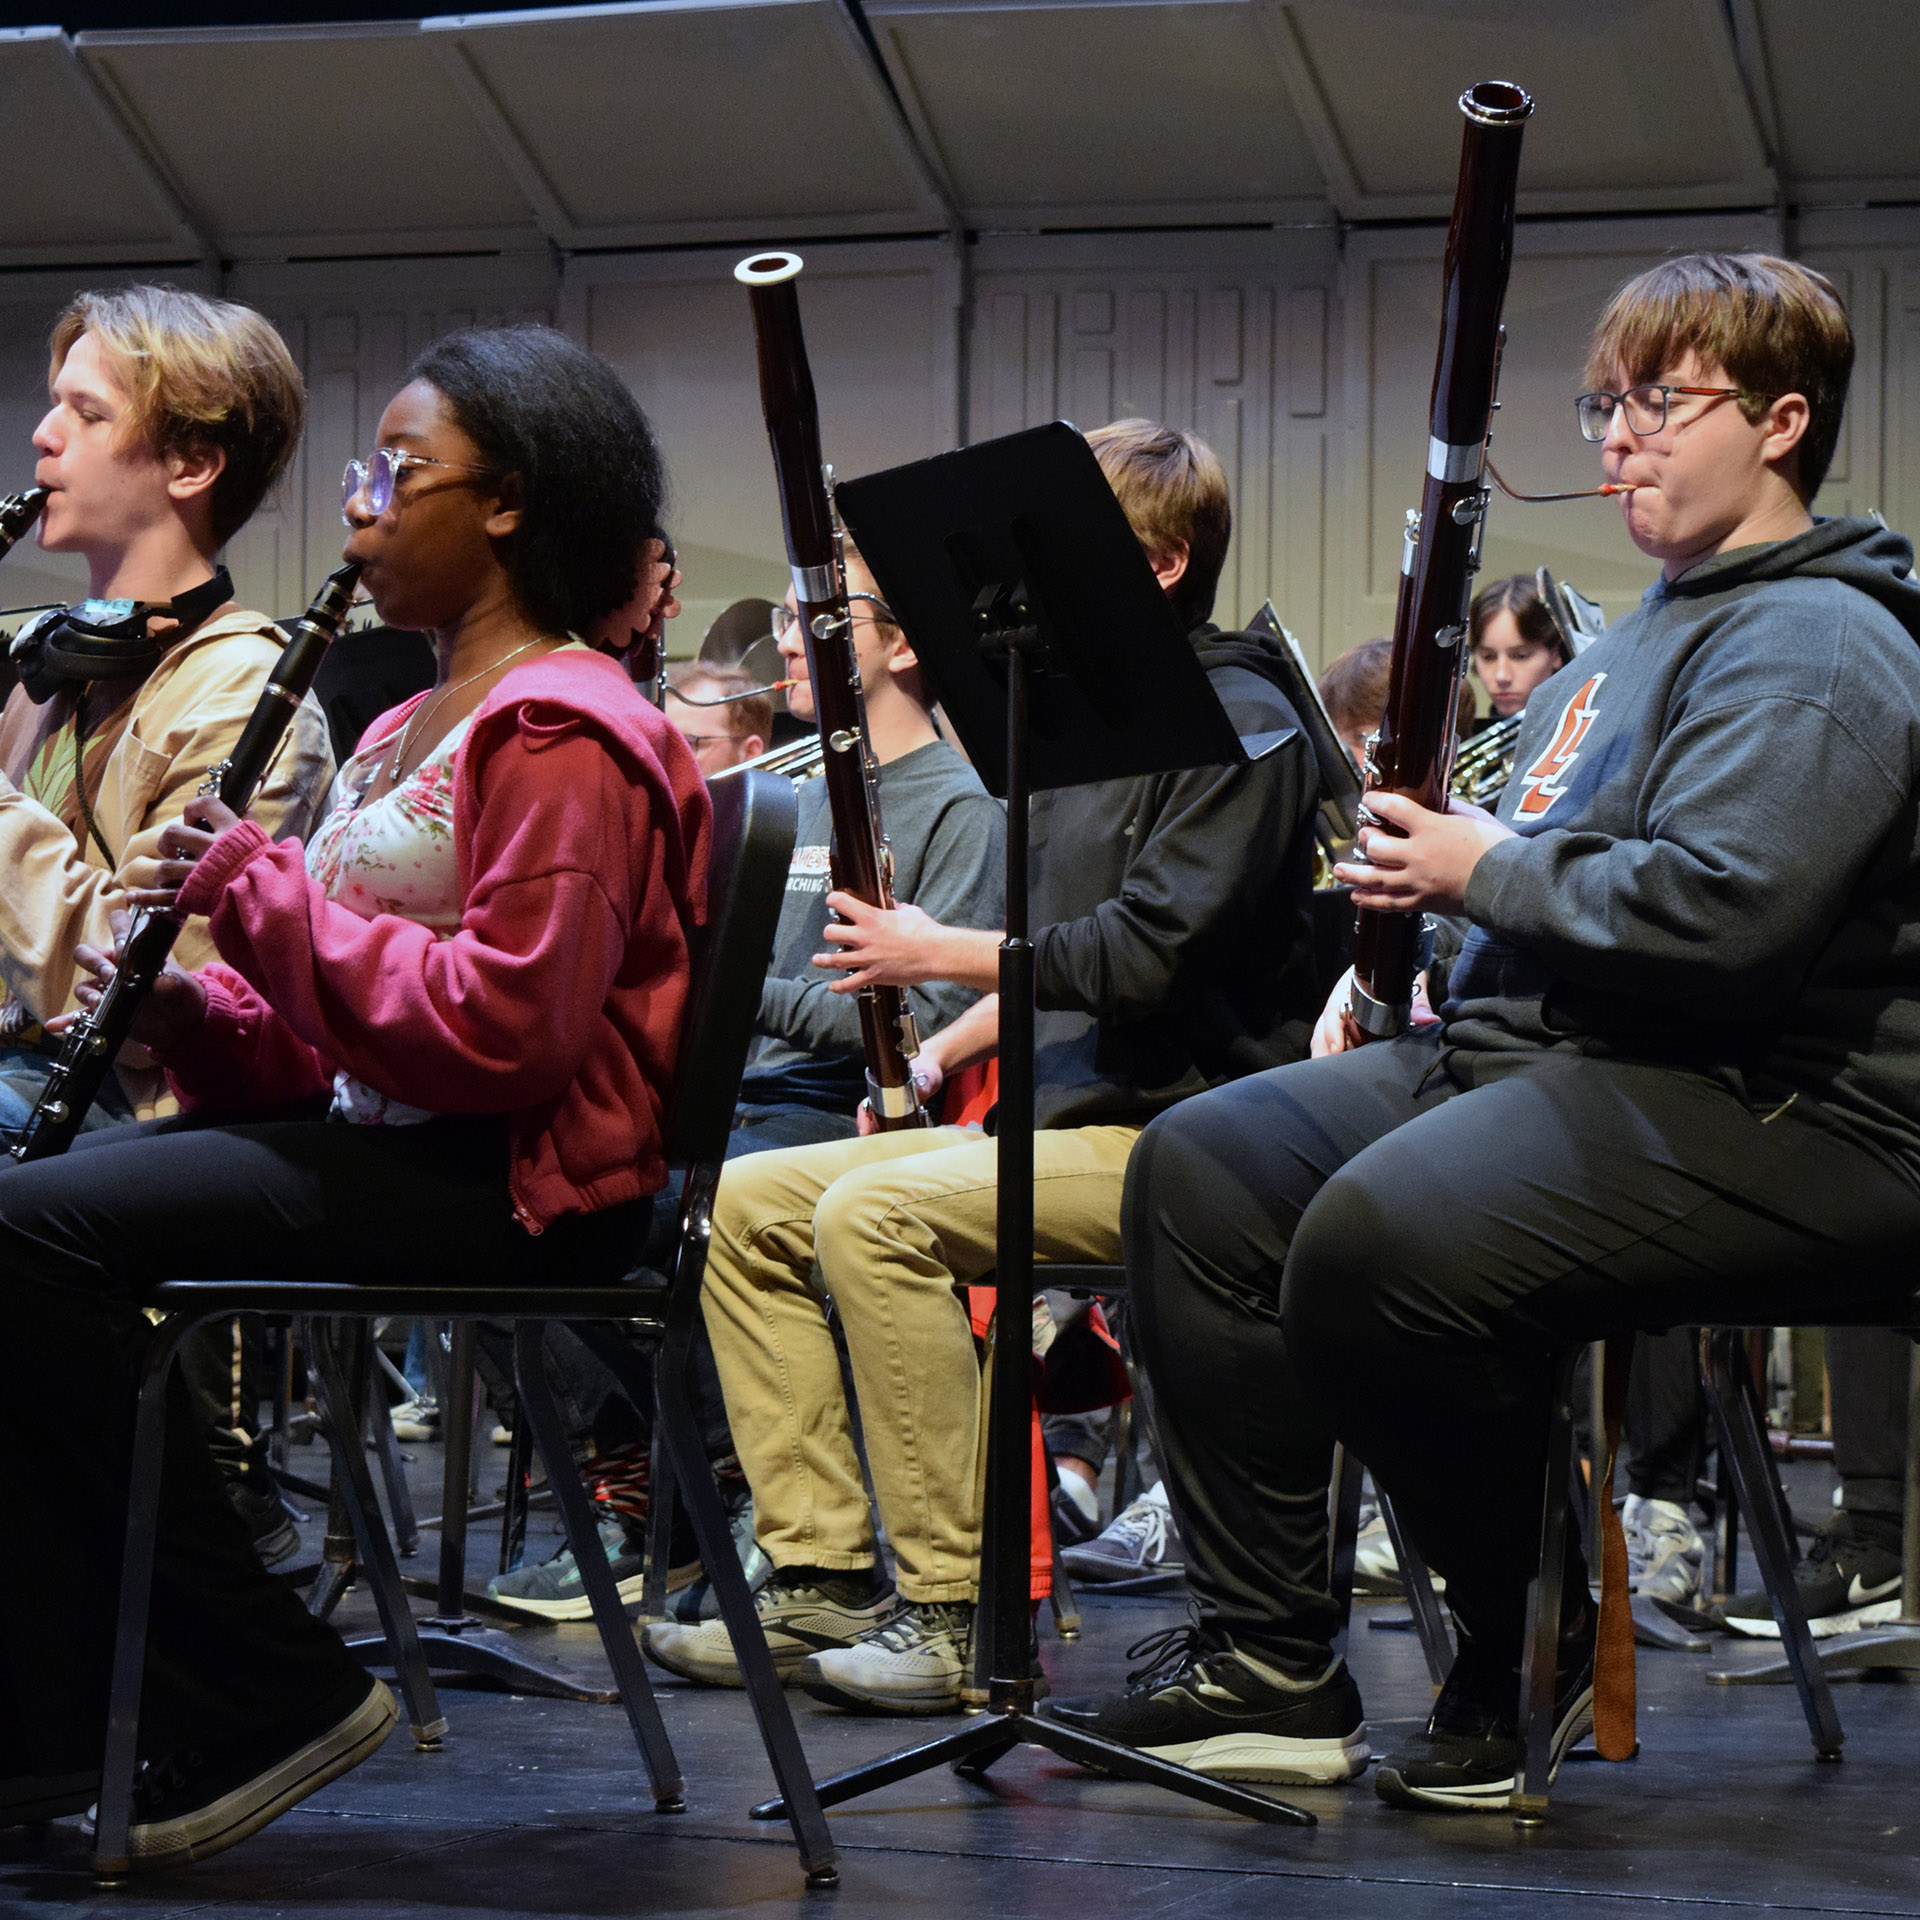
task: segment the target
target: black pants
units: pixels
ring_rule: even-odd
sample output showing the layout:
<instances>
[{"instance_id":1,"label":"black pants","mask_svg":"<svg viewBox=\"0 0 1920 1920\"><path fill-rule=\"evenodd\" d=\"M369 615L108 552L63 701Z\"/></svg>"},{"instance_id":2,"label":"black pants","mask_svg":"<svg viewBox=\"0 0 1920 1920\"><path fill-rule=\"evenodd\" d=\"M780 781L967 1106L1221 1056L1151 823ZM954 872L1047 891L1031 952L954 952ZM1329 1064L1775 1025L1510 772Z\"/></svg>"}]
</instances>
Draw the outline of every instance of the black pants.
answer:
<instances>
[{"instance_id":1,"label":"black pants","mask_svg":"<svg viewBox=\"0 0 1920 1920\"><path fill-rule=\"evenodd\" d=\"M1872 1515L1892 1522L1897 1529L1903 1525L1909 1367L1914 1344L1903 1332L1874 1328L1831 1328L1826 1333L1826 1359L1829 1381L1835 1468L1841 1483L1843 1508L1850 1513Z\"/></svg>"},{"instance_id":2,"label":"black pants","mask_svg":"<svg viewBox=\"0 0 1920 1920\"><path fill-rule=\"evenodd\" d=\"M1694 1329L1678 1328L1662 1333L1641 1335L1635 1343L1624 1418L1628 1491L1642 1498L1663 1500L1689 1508L1704 1465L1709 1414L1699 1374L1698 1337Z\"/></svg>"},{"instance_id":3,"label":"black pants","mask_svg":"<svg viewBox=\"0 0 1920 1920\"><path fill-rule=\"evenodd\" d=\"M1804 1314L1816 1302L1906 1298L1920 1226L1920 1181L1804 1103L1755 1113L1714 1080L1675 1070L1566 1055L1443 1054L1436 1037L1412 1036L1241 1080L1172 1108L1143 1133L1130 1167L1123 1221L1140 1346L1149 1367L1190 1578L1214 1627L1292 1662L1321 1662L1336 1619L1325 1589L1325 1488L1334 1437L1350 1443L1382 1482L1470 1632L1516 1657L1537 1536L1550 1354L1560 1345L1633 1329Z\"/></svg>"},{"instance_id":4,"label":"black pants","mask_svg":"<svg viewBox=\"0 0 1920 1920\"><path fill-rule=\"evenodd\" d=\"M504 1121L456 1118L403 1128L357 1128L306 1118L218 1128L175 1119L85 1135L66 1156L0 1172L0 1449L0 1531L13 1553L0 1587L0 1775L82 1771L98 1764L103 1736L136 1388L149 1325L126 1299L165 1279L539 1280L608 1270L642 1231L647 1202L566 1220L530 1239L511 1216ZM215 1747L266 1731L345 1688L358 1669L335 1635L262 1568L222 1485L185 1386L176 1379L169 1409L142 1728L144 1754Z\"/></svg>"},{"instance_id":5,"label":"black pants","mask_svg":"<svg viewBox=\"0 0 1920 1920\"><path fill-rule=\"evenodd\" d=\"M549 1330L547 1342L548 1373L572 1439L601 1452L651 1441L653 1405L636 1405L592 1352L563 1327ZM858 1129L853 1115L808 1107L740 1105L725 1149L728 1160L752 1153L852 1137ZM690 1398L709 1460L719 1461L733 1455L734 1448L705 1319L697 1320L691 1346ZM656 1261L669 1258L677 1230L681 1181L677 1172L654 1202L652 1253Z\"/></svg>"}]
</instances>

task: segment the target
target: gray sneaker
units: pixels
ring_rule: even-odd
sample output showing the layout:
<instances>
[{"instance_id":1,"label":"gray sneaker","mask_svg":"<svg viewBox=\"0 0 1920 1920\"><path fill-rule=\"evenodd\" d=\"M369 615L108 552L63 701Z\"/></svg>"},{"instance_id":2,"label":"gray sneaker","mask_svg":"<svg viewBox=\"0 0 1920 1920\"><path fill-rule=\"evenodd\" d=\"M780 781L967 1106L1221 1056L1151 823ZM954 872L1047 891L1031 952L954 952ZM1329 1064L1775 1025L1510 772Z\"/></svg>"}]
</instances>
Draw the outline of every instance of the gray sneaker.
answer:
<instances>
[{"instance_id":1,"label":"gray sneaker","mask_svg":"<svg viewBox=\"0 0 1920 1920\"><path fill-rule=\"evenodd\" d=\"M755 1610L782 1683L791 1679L814 1651L851 1645L892 1613L899 1603L891 1586L878 1586L868 1598L856 1598L862 1575L831 1576L827 1584L818 1584L810 1573L795 1581L778 1568L755 1596ZM693 1626L673 1621L650 1621L641 1632L641 1647L649 1659L669 1673L707 1685L738 1687L745 1685L725 1622L716 1618Z\"/></svg>"},{"instance_id":2,"label":"gray sneaker","mask_svg":"<svg viewBox=\"0 0 1920 1920\"><path fill-rule=\"evenodd\" d=\"M854 1644L813 1654L799 1668L799 1684L806 1693L829 1704L853 1709L908 1714L934 1714L959 1711L961 1686L968 1671L974 1611L972 1603L908 1603Z\"/></svg>"},{"instance_id":3,"label":"gray sneaker","mask_svg":"<svg viewBox=\"0 0 1920 1920\"><path fill-rule=\"evenodd\" d=\"M564 1547L547 1562L494 1577L487 1585L487 1596L500 1604L542 1619L561 1621L591 1619L591 1603L571 1548ZM622 1519L614 1515L599 1522L600 1541L612 1568L622 1605L637 1605L643 1598L645 1579L644 1553L629 1544ZM668 1590L676 1591L694 1578L698 1566L669 1570Z\"/></svg>"},{"instance_id":4,"label":"gray sneaker","mask_svg":"<svg viewBox=\"0 0 1920 1920\"><path fill-rule=\"evenodd\" d=\"M1629 1591L1672 1604L1697 1609L1703 1598L1704 1542L1686 1508L1675 1502L1629 1495L1621 1516L1628 1551Z\"/></svg>"}]
</instances>

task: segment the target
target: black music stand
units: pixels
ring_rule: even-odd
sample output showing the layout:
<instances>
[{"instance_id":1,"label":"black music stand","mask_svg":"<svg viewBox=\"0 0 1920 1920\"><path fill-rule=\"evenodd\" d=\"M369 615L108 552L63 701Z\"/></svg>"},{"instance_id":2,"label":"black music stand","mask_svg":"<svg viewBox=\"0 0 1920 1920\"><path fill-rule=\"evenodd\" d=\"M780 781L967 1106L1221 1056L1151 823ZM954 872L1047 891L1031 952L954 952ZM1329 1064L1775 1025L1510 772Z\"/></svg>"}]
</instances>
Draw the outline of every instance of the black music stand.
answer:
<instances>
[{"instance_id":1,"label":"black music stand","mask_svg":"<svg viewBox=\"0 0 1920 1920\"><path fill-rule=\"evenodd\" d=\"M986 1634L987 1712L953 1732L824 1780L816 1791L826 1807L944 1763L977 1778L1017 1744L1032 1744L1099 1771L1147 1782L1265 1821L1315 1825L1311 1813L1034 1714L1029 1611L1031 1398L1029 1325L1033 1274L1034 958L1027 927L1028 798L1034 791L1249 760L1275 748L1293 731L1238 737L1086 441L1069 423L1057 422L839 486L838 508L984 784L1007 802L1006 935L999 956L1000 1007L996 1307L980 1598L974 1631ZM782 1799L753 1807L754 1818L783 1817Z\"/></svg>"}]
</instances>

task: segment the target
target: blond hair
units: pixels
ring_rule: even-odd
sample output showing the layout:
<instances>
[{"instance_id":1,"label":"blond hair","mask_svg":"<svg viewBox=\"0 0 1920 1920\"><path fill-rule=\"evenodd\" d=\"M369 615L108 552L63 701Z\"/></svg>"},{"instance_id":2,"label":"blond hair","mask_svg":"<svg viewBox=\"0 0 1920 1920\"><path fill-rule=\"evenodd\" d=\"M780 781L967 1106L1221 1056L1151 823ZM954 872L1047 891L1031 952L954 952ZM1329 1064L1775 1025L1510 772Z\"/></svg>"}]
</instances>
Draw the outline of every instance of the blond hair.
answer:
<instances>
[{"instance_id":1,"label":"blond hair","mask_svg":"<svg viewBox=\"0 0 1920 1920\"><path fill-rule=\"evenodd\" d=\"M1671 258L1627 281L1614 293L1595 328L1586 377L1596 389L1618 378L1634 384L1652 381L1688 349L1746 391L1737 402L1748 421L1760 420L1772 399L1796 392L1808 401L1810 422L1796 449L1795 487L1809 501L1826 475L1837 446L1854 357L1854 339L1844 305L1828 278L1795 262L1764 254L1696 253Z\"/></svg>"},{"instance_id":2,"label":"blond hair","mask_svg":"<svg viewBox=\"0 0 1920 1920\"><path fill-rule=\"evenodd\" d=\"M300 374L278 331L258 312L237 303L212 300L167 285L138 285L79 293L58 318L51 335L50 385L82 333L92 335L129 398L120 426L127 441L142 443L159 455L219 450L225 462L210 491L211 529L216 544L223 544L247 522L290 461L304 422L305 396Z\"/></svg>"},{"instance_id":3,"label":"blond hair","mask_svg":"<svg viewBox=\"0 0 1920 1920\"><path fill-rule=\"evenodd\" d=\"M1198 436L1139 418L1126 418L1093 430L1086 437L1136 536L1151 555L1187 552L1187 569L1168 597L1191 626L1209 617L1231 537L1231 509L1225 473L1216 455Z\"/></svg>"}]
</instances>

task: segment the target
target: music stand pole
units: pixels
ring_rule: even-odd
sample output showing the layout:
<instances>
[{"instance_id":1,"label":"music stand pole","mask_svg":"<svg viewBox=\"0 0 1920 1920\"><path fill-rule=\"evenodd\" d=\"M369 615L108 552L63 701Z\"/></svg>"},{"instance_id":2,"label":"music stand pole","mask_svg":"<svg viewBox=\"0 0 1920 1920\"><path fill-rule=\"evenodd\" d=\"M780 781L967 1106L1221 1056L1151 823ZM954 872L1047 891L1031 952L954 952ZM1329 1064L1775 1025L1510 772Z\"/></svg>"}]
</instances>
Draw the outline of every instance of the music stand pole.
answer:
<instances>
[{"instance_id":1,"label":"music stand pole","mask_svg":"<svg viewBox=\"0 0 1920 1920\"><path fill-rule=\"evenodd\" d=\"M815 1788L823 1808L944 1764L977 1779L1016 1745L1031 1744L1103 1773L1143 1781L1261 1821L1312 1826L1316 1817L1303 1809L1034 1714L1028 1585L1031 1554L1031 1323L1034 1163L1034 953L1028 938L1027 878L1031 675L1042 662L1044 638L1017 587L979 597L982 653L1006 658L1006 935L999 952L1000 1014L997 1197L996 1314L984 1528L991 1534L992 1592L978 1596L975 1632L988 1632L989 1703L986 1712L951 1733L830 1777ZM755 1819L785 1818L785 1800L777 1797L750 1809Z\"/></svg>"}]
</instances>

